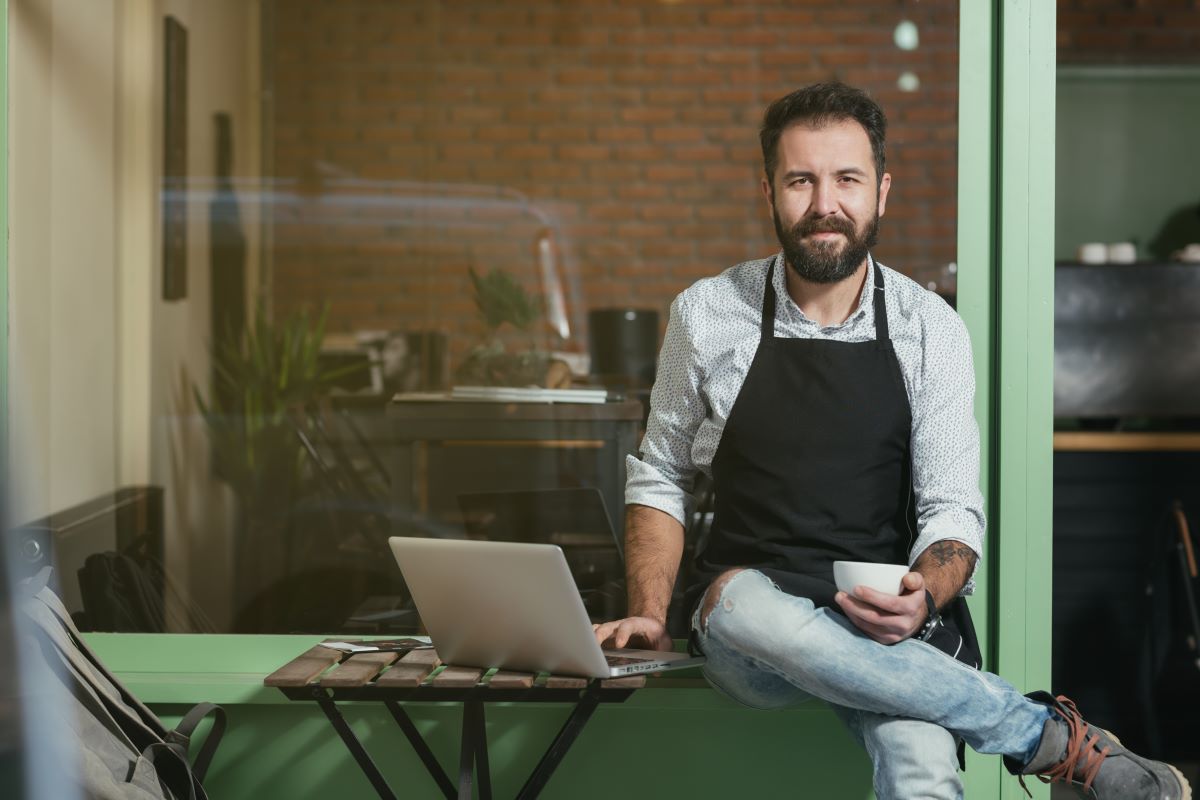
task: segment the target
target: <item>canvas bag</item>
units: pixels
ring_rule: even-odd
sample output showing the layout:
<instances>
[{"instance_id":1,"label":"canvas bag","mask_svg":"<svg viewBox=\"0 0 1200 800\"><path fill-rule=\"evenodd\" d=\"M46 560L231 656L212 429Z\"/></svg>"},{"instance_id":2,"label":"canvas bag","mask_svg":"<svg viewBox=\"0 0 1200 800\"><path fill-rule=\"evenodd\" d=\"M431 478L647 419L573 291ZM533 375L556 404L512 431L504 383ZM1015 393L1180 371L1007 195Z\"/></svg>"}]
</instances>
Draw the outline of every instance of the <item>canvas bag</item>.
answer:
<instances>
[{"instance_id":1,"label":"canvas bag","mask_svg":"<svg viewBox=\"0 0 1200 800\"><path fill-rule=\"evenodd\" d=\"M72 738L79 757L78 779L84 796L101 800L208 800L201 783L226 726L224 709L209 703L201 703L189 711L174 730L170 730L108 671L83 640L60 599L48 588L49 567L18 585L18 605L27 622L19 647L33 648L45 660L44 682L49 702L29 704L30 713L47 712L59 716L56 727ZM212 713L214 725L192 764L187 754L191 736L200 722Z\"/></svg>"}]
</instances>

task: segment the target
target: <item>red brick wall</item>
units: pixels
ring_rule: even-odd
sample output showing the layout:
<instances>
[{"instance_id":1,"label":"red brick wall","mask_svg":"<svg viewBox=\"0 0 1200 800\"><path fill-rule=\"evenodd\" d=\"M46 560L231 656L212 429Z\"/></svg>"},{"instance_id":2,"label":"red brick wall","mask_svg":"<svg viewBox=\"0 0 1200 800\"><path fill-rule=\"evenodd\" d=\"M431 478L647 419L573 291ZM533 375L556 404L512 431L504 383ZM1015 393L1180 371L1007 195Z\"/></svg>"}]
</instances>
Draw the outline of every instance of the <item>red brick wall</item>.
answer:
<instances>
[{"instance_id":1,"label":"red brick wall","mask_svg":"<svg viewBox=\"0 0 1200 800\"><path fill-rule=\"evenodd\" d=\"M534 243L542 226L551 223L562 259L579 279L575 310L616 305L666 309L673 296L698 278L778 249L759 192L758 122L767 102L803 84L835 77L867 89L881 102L890 119L889 167L895 181L877 252L884 262L924 280L955 258L957 65L957 1L939 0L902 4L881 0L812 0L802 3L724 0L538 0L411 2L388 0L276 0L267 38L273 175L291 202L275 207L273 286L277 309L329 300L332 330L437 328L456 332L459 353L478 332L466 270L504 267L535 288ZM895 47L892 31L904 17L919 25L920 47L908 53ZM920 77L920 91L905 94L896 85L904 70Z\"/></svg>"},{"instance_id":2,"label":"red brick wall","mask_svg":"<svg viewBox=\"0 0 1200 800\"><path fill-rule=\"evenodd\" d=\"M1065 64L1200 64L1200 0L1058 0L1058 62Z\"/></svg>"}]
</instances>

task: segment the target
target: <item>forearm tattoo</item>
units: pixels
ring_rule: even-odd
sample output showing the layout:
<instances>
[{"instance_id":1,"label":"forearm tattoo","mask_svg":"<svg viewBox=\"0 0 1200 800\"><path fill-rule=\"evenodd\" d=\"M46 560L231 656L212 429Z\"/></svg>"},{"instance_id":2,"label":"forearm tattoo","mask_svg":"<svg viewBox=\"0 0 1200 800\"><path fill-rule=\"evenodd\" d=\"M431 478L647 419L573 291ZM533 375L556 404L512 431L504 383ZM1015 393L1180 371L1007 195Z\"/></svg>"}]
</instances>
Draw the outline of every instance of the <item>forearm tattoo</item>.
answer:
<instances>
[{"instance_id":1,"label":"forearm tattoo","mask_svg":"<svg viewBox=\"0 0 1200 800\"><path fill-rule=\"evenodd\" d=\"M974 550L962 542L954 540L941 540L929 546L921 555L914 566L915 570L922 573L926 582L926 588L933 594L936 604L941 608L958 594L974 570L977 558Z\"/></svg>"},{"instance_id":2,"label":"forearm tattoo","mask_svg":"<svg viewBox=\"0 0 1200 800\"><path fill-rule=\"evenodd\" d=\"M974 550L961 542L950 540L945 540L933 543L925 552L938 567L944 567L959 559L963 560L968 572L974 568L976 557Z\"/></svg>"}]
</instances>

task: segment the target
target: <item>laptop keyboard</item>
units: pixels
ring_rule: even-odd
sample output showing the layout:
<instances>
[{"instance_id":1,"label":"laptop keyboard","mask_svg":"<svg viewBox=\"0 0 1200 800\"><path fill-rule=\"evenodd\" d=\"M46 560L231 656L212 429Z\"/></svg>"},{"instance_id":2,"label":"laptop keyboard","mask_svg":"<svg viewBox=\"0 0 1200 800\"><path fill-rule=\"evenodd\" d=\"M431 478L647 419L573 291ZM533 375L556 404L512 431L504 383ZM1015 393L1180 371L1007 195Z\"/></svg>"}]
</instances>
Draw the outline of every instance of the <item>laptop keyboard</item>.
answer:
<instances>
[{"instance_id":1,"label":"laptop keyboard","mask_svg":"<svg viewBox=\"0 0 1200 800\"><path fill-rule=\"evenodd\" d=\"M634 664L645 663L653 659L647 658L610 655L606 655L605 657L609 666L624 666Z\"/></svg>"}]
</instances>

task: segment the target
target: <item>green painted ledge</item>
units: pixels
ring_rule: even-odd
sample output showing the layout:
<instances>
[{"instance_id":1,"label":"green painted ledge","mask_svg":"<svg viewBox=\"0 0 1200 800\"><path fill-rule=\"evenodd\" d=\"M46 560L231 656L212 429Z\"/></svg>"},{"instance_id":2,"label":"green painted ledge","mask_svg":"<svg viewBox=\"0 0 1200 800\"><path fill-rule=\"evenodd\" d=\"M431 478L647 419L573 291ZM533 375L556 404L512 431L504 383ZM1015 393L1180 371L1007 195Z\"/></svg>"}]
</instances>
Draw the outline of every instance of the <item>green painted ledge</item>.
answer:
<instances>
[{"instance_id":1,"label":"green painted ledge","mask_svg":"<svg viewBox=\"0 0 1200 800\"><path fill-rule=\"evenodd\" d=\"M108 668L138 697L149 704L187 704L205 701L227 704L258 704L281 705L290 703L279 690L263 686L264 677L326 637L306 635L225 635L85 633L85 639ZM739 706L711 689L696 668L651 677L646 688L635 693L623 706L642 708L701 709L733 709ZM827 713L817 704L795 710L799 714Z\"/></svg>"},{"instance_id":2,"label":"green painted ledge","mask_svg":"<svg viewBox=\"0 0 1200 800\"><path fill-rule=\"evenodd\" d=\"M866 800L871 797L871 763L823 702L777 713L745 709L708 687L697 670L682 670L672 676L654 678L624 703L599 708L542 795L547 798L605 798L619 784L628 797L681 796L700 798L779 795L803 786L805 796ZM116 676L172 726L192 704L208 700L225 706L230 725L205 782L210 796L231 800L337 796L341 800L373 800L377 796L315 703L287 701L280 691L261 686L264 677L323 637L155 634L85 634L86 640ZM489 752L495 797L514 796L566 718L569 704L496 703L486 706ZM349 723L399 795L410 799L440 796L382 703L338 703ZM461 714L458 703L407 703L405 708L449 775L457 764Z\"/></svg>"},{"instance_id":3,"label":"green painted ledge","mask_svg":"<svg viewBox=\"0 0 1200 800\"><path fill-rule=\"evenodd\" d=\"M547 787L545 798L608 798L616 780L630 798L663 796L705 798L776 796L783 794L851 800L871 799L871 763L823 702L777 713L743 708L710 688L695 669L657 677L623 704L601 707ZM318 797L334 791L340 800L373 800L377 797L315 703L288 701L279 691L262 686L264 677L323 637L306 635L85 634L86 641L126 686L172 726L195 703L210 700L226 707L230 726L205 784L211 795L225 800ZM566 717L568 704L494 704L487 706L489 749L496 796L513 796ZM349 723L395 788L406 798L438 797L417 759L381 703L339 703ZM406 709L448 772L457 763L460 709L453 703L408 703ZM963 781L967 797L998 796L999 757L973 755Z\"/></svg>"}]
</instances>

